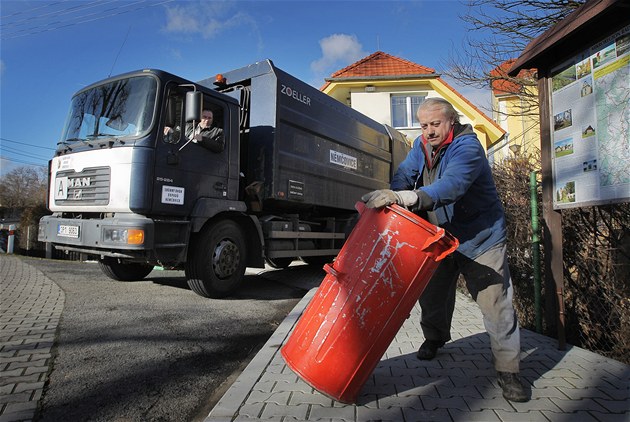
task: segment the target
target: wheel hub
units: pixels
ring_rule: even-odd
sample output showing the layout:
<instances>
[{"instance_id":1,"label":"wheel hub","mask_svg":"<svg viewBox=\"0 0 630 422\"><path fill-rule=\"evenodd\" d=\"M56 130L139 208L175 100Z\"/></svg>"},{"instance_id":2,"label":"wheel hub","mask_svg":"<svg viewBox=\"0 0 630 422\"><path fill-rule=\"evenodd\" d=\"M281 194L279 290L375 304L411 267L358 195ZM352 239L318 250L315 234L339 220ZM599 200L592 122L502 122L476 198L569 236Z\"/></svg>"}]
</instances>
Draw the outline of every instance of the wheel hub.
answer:
<instances>
[{"instance_id":1,"label":"wheel hub","mask_svg":"<svg viewBox=\"0 0 630 422\"><path fill-rule=\"evenodd\" d=\"M234 274L238 268L240 260L240 253L236 244L226 239L225 239L217 244L212 257L212 261L213 269L218 278L222 279L227 278Z\"/></svg>"}]
</instances>

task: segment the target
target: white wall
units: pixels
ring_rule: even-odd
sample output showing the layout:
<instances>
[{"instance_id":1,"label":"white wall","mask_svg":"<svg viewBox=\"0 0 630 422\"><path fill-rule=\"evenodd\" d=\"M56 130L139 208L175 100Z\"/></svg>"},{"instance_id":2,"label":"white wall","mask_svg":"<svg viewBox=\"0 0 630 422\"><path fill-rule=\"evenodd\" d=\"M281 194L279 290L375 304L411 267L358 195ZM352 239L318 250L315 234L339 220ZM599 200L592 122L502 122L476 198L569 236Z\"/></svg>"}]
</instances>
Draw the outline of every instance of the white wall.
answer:
<instances>
[{"instance_id":1,"label":"white wall","mask_svg":"<svg viewBox=\"0 0 630 422\"><path fill-rule=\"evenodd\" d=\"M429 98L441 96L434 91L405 89L396 91L374 92L355 91L350 93L351 105L352 108L368 116L374 120L383 124L392 125L391 108L391 94L409 93L411 95L425 95ZM401 128L400 131L405 134L410 142L422 134L420 128ZM462 124L472 123L472 121L460 112L460 119Z\"/></svg>"},{"instance_id":2,"label":"white wall","mask_svg":"<svg viewBox=\"0 0 630 422\"><path fill-rule=\"evenodd\" d=\"M352 108L366 115L380 123L390 125L391 127L391 117L390 96L390 92L351 92L351 100Z\"/></svg>"}]
</instances>

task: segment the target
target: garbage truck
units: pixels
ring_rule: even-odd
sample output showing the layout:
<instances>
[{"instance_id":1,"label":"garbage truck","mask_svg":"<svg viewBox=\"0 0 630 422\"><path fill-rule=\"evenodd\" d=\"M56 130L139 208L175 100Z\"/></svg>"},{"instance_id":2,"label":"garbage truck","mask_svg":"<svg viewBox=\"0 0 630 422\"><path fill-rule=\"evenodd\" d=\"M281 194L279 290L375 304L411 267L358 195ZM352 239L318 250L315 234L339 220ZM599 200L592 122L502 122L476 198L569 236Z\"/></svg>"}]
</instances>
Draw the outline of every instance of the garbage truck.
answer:
<instances>
[{"instance_id":1,"label":"garbage truck","mask_svg":"<svg viewBox=\"0 0 630 422\"><path fill-rule=\"evenodd\" d=\"M393 173L410 148L403 134L364 115L276 67L271 60L265 60L194 83L162 70L146 69L115 76L83 88L73 96L67 120L49 167L49 189L47 205L52 214L40 218L38 239L61 251L84 253L97 259L103 272L113 280L128 281L144 279L155 266L183 270L190 289L203 297L220 298L236 292L247 267L264 268L266 264L283 269L297 259L318 266L332 261L357 221L356 201L367 191L388 187ZM213 125L221 135L222 148L207 149L196 135L203 113L212 111Z\"/></svg>"}]
</instances>

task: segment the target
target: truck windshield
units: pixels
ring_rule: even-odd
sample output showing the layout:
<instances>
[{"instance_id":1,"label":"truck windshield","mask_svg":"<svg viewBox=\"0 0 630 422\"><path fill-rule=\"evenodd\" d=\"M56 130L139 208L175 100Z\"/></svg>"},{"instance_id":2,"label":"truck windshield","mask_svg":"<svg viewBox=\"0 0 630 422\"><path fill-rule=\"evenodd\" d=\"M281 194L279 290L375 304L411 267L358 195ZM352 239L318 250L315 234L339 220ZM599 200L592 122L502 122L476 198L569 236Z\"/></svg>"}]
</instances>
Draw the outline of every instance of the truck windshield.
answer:
<instances>
[{"instance_id":1,"label":"truck windshield","mask_svg":"<svg viewBox=\"0 0 630 422\"><path fill-rule=\"evenodd\" d=\"M60 144L69 145L78 142L84 143L101 138L119 138L140 136L147 132L151 126L154 112L157 90L157 80L150 76L138 76L118 80L100 85L80 92L73 97L71 106Z\"/></svg>"}]
</instances>

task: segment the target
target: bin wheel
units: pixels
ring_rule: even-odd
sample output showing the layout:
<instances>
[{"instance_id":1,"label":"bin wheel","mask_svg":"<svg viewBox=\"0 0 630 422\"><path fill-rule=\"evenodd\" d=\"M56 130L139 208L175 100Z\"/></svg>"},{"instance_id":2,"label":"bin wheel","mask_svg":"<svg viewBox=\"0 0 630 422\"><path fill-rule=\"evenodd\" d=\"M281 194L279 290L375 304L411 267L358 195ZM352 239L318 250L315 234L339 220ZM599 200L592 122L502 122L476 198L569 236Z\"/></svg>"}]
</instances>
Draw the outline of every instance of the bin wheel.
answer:
<instances>
[{"instance_id":1,"label":"bin wheel","mask_svg":"<svg viewBox=\"0 0 630 422\"><path fill-rule=\"evenodd\" d=\"M116 258L106 257L99 260L99 266L103 273L110 278L117 281L136 281L144 279L153 269L153 265L141 263L129 263Z\"/></svg>"},{"instance_id":2,"label":"bin wheel","mask_svg":"<svg viewBox=\"0 0 630 422\"><path fill-rule=\"evenodd\" d=\"M205 228L190 248L188 258L185 267L185 273L189 287L193 291L201 296L209 298L222 298L230 295L235 292L243 280L246 267L246 253L245 240L242 230L235 222L228 220L223 220Z\"/></svg>"},{"instance_id":3,"label":"bin wheel","mask_svg":"<svg viewBox=\"0 0 630 422\"><path fill-rule=\"evenodd\" d=\"M266 260L267 264L276 269L284 269L288 267L293 262L293 258L287 258L266 258Z\"/></svg>"}]
</instances>

